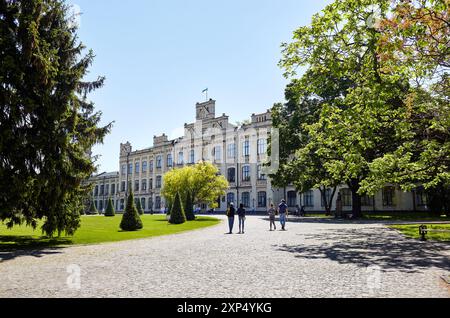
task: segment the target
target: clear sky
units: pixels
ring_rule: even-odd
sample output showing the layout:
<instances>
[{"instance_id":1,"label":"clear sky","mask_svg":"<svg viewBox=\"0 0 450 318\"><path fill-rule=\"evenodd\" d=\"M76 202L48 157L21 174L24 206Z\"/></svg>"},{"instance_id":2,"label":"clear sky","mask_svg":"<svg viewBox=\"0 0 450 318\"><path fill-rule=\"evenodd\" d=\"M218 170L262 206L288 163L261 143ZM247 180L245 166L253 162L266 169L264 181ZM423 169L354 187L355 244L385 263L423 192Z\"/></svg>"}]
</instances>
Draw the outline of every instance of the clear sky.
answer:
<instances>
[{"instance_id":1,"label":"clear sky","mask_svg":"<svg viewBox=\"0 0 450 318\"><path fill-rule=\"evenodd\" d=\"M96 108L103 112L103 123L115 121L112 133L106 137L104 144L94 147L94 154L102 155L99 161L99 172L119 171L118 162L120 142L130 141L134 150L150 147L153 142L153 136L165 133L174 138L182 135L184 123L194 122L195 116L195 103L204 100L203 89L209 87L209 97L216 100L216 114L228 114L232 123L248 119L252 113L264 112L275 103L284 100L284 88L287 83L277 65L281 55L280 43L290 41L294 30L300 26L309 24L313 14L322 10L332 0L127 0L69 0L68 3L76 4L81 10L79 37L82 42L97 55L88 78L93 79L99 75L106 76L106 86L89 96L96 104Z\"/></svg>"}]
</instances>

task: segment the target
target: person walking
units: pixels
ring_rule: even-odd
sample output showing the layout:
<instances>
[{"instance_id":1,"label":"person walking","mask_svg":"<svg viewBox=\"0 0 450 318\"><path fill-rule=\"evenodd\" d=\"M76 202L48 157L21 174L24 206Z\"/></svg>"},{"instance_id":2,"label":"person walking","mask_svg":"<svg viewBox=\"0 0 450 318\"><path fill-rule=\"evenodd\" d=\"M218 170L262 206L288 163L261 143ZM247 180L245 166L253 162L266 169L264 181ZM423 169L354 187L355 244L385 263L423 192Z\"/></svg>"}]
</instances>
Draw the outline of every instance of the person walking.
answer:
<instances>
[{"instance_id":1,"label":"person walking","mask_svg":"<svg viewBox=\"0 0 450 318\"><path fill-rule=\"evenodd\" d=\"M280 216L280 221L282 229L282 231L286 231L286 220L288 213L288 207L285 200L283 199L280 204L278 208L278 209Z\"/></svg>"},{"instance_id":2,"label":"person walking","mask_svg":"<svg viewBox=\"0 0 450 318\"><path fill-rule=\"evenodd\" d=\"M227 215L229 224L229 233L227 234L233 234L232 232L234 224L235 218L235 211L234 204L232 203L230 203L230 205L227 211Z\"/></svg>"},{"instance_id":3,"label":"person walking","mask_svg":"<svg viewBox=\"0 0 450 318\"><path fill-rule=\"evenodd\" d=\"M245 234L245 225L246 215L246 211L243 204L240 204L240 206L237 212L239 219L239 234Z\"/></svg>"},{"instance_id":4,"label":"person walking","mask_svg":"<svg viewBox=\"0 0 450 318\"><path fill-rule=\"evenodd\" d=\"M274 231L272 229L272 224L275 231L276 229L275 219L276 215L276 209L274 208L274 204L271 204L269 209L268 211L270 222L270 231Z\"/></svg>"}]
</instances>

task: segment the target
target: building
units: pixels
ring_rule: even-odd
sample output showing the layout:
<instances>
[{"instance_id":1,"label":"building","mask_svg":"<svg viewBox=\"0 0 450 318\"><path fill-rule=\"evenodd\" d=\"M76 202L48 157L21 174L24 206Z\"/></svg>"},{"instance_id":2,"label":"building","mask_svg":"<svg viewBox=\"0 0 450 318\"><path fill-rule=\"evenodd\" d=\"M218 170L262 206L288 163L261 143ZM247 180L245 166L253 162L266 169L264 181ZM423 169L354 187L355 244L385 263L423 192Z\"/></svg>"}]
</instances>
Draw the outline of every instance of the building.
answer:
<instances>
[{"instance_id":1,"label":"building","mask_svg":"<svg viewBox=\"0 0 450 318\"><path fill-rule=\"evenodd\" d=\"M265 212L270 203L278 204L284 197L292 211L297 206L304 206L307 212L324 212L321 196L319 190L312 190L299 195L292 186L285 189L274 189L263 165L268 161L268 139L273 130L270 111L251 115L251 120L239 126L233 125L226 114L216 117L216 101L210 100L196 105L196 119L194 123L185 124L183 136L170 141L166 134L153 137L153 147L141 150L133 150L129 142L120 145L119 172L103 173L92 178L93 188L93 201L99 211L106 209L107 199L112 199L117 211L123 211L126 203L127 183L132 188L136 201L140 199L143 209L147 212L159 212L165 208L165 202L161 194L164 174L171 169L203 161L213 162L230 183L230 187L226 195L218 199L219 211L225 211L229 202L237 204L243 203L249 211ZM374 197L363 197L363 211L413 211L426 209L426 197L421 191L404 192L393 186L387 186ZM345 187L340 188L344 210L351 210L351 191ZM202 205L201 210L207 210L208 206Z\"/></svg>"}]
</instances>

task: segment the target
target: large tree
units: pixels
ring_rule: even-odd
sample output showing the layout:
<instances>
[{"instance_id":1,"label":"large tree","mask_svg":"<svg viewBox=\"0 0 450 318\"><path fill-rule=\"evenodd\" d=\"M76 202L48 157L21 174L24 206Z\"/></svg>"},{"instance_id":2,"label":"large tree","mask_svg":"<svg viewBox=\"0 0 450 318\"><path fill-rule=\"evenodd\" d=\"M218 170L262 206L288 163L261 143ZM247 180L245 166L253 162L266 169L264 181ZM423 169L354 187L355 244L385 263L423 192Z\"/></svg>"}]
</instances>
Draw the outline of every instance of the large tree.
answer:
<instances>
[{"instance_id":1,"label":"large tree","mask_svg":"<svg viewBox=\"0 0 450 318\"><path fill-rule=\"evenodd\" d=\"M218 168L209 162L202 162L194 165L172 170L168 172L164 175L164 186L161 192L169 204L175 201L175 195L179 194L185 207L189 195L190 204L198 204L202 203L207 204L212 208L217 207L217 198L223 196L228 188L228 183L224 176L220 175Z\"/></svg>"},{"instance_id":2,"label":"large tree","mask_svg":"<svg viewBox=\"0 0 450 318\"><path fill-rule=\"evenodd\" d=\"M67 6L61 0L0 0L0 211L0 220L5 221L9 228L23 223L36 228L38 220L45 220L41 230L48 236L64 232L69 235L73 234L79 226L83 199L89 189L81 183L95 172L94 160L89 154L92 146L102 141L105 135L110 131L111 125L99 127L101 114L94 111L94 104L87 99L87 94L103 85L104 77L88 83L84 79L94 58L92 51L82 54L85 48L77 39L77 26L73 23Z\"/></svg>"}]
</instances>

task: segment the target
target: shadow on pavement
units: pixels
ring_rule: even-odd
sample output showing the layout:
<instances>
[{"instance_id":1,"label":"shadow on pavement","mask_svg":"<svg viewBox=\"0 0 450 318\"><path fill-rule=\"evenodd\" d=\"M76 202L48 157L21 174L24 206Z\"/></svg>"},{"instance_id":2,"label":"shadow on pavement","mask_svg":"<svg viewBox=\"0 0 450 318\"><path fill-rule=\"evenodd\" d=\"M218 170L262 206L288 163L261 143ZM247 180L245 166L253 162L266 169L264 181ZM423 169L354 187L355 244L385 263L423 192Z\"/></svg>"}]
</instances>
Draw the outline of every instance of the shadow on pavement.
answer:
<instances>
[{"instance_id":1,"label":"shadow on pavement","mask_svg":"<svg viewBox=\"0 0 450 318\"><path fill-rule=\"evenodd\" d=\"M394 270L412 273L431 268L448 271L450 270L450 257L443 254L450 249L450 244L443 242L421 242L417 240L407 239L394 230L382 228L367 228L363 229L336 229L322 230L316 234L299 234L304 244L273 246L279 251L291 253L297 258L312 259L328 259L343 264L353 264L360 267L379 266L385 271Z\"/></svg>"},{"instance_id":2,"label":"shadow on pavement","mask_svg":"<svg viewBox=\"0 0 450 318\"><path fill-rule=\"evenodd\" d=\"M39 238L39 239L29 236L0 236L0 262L11 260L23 256L42 257L46 255L56 254L60 253L63 248L62 245L69 246L73 243L70 239L60 238L51 239Z\"/></svg>"}]
</instances>

